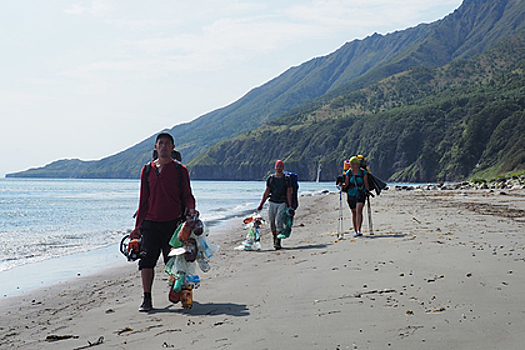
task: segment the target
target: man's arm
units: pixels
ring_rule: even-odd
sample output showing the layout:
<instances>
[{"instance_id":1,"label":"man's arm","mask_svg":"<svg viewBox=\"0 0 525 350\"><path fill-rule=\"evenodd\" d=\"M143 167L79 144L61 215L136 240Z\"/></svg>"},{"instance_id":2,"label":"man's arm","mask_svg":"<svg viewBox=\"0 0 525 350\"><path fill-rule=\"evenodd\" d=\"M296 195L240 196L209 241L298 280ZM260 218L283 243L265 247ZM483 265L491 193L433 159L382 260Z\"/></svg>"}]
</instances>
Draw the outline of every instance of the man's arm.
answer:
<instances>
[{"instance_id":1,"label":"man's arm","mask_svg":"<svg viewBox=\"0 0 525 350\"><path fill-rule=\"evenodd\" d=\"M271 187L267 186L262 198L260 204L257 209L259 211L261 211L263 207L264 204L269 197L270 193L270 188Z\"/></svg>"},{"instance_id":2,"label":"man's arm","mask_svg":"<svg viewBox=\"0 0 525 350\"><path fill-rule=\"evenodd\" d=\"M141 234L140 231L140 226L144 220L148 210L149 188L145 174L145 165L141 171L141 182L139 200L139 206L137 212L136 219L135 228L130 234L130 238L139 238Z\"/></svg>"}]
</instances>

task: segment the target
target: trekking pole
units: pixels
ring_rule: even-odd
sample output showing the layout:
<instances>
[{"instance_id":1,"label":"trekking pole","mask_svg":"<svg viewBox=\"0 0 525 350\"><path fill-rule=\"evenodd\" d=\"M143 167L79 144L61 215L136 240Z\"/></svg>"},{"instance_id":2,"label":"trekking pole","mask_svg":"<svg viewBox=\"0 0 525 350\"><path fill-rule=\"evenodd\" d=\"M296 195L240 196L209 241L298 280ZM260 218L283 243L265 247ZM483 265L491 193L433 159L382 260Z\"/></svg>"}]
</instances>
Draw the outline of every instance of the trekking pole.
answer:
<instances>
[{"instance_id":1,"label":"trekking pole","mask_svg":"<svg viewBox=\"0 0 525 350\"><path fill-rule=\"evenodd\" d=\"M366 199L367 203L368 219L370 235L374 235L372 219L371 207L370 202L369 196L368 195Z\"/></svg>"},{"instance_id":2,"label":"trekking pole","mask_svg":"<svg viewBox=\"0 0 525 350\"><path fill-rule=\"evenodd\" d=\"M339 222L338 229L339 229L338 233L338 237L339 239L342 235L343 229L343 219L342 200L342 190L340 190L340 194L339 209Z\"/></svg>"}]
</instances>

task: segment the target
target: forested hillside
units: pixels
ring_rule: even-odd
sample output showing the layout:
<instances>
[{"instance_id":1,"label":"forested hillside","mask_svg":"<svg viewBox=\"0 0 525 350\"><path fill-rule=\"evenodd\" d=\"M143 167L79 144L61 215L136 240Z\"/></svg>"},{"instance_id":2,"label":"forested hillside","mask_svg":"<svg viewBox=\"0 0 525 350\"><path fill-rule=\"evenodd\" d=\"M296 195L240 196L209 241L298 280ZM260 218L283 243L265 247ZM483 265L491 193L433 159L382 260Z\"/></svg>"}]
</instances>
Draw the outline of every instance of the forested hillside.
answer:
<instances>
[{"instance_id":1,"label":"forested hillside","mask_svg":"<svg viewBox=\"0 0 525 350\"><path fill-rule=\"evenodd\" d=\"M303 179L314 180L319 162L322 167L321 180L331 180L341 171L342 161L357 153L365 154L371 160L371 167L375 174L385 179L414 182L460 180L474 174L494 175L499 172L525 169L525 38L521 35L506 39L487 52L467 60L459 59L443 67L420 67L395 75L361 90L342 95L317 108L273 121L257 129L216 145L190 162L193 178L222 179L259 178L269 172L275 159L284 159L288 169L298 172Z\"/></svg>"}]
</instances>

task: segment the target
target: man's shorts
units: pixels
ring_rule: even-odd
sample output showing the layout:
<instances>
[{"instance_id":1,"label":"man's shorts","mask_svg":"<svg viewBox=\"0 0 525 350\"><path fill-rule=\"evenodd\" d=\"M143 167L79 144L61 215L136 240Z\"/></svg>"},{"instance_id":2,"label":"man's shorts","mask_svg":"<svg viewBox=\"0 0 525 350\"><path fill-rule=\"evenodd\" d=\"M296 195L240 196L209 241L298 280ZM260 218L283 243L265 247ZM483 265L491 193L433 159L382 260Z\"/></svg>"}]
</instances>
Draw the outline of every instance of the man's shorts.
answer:
<instances>
[{"instance_id":1,"label":"man's shorts","mask_svg":"<svg viewBox=\"0 0 525 350\"><path fill-rule=\"evenodd\" d=\"M168 255L171 249L169 242L175 230L180 223L179 219L166 222L158 222L146 220L141 224L140 228L142 241L141 244L141 257L139 263L139 270L146 268L154 268L162 251L164 262L165 264L169 259Z\"/></svg>"},{"instance_id":2,"label":"man's shorts","mask_svg":"<svg viewBox=\"0 0 525 350\"><path fill-rule=\"evenodd\" d=\"M365 203L366 196L364 191L360 190L359 189L356 196L347 195L347 201L350 208L351 209L356 209L357 202L358 203Z\"/></svg>"},{"instance_id":3,"label":"man's shorts","mask_svg":"<svg viewBox=\"0 0 525 350\"><path fill-rule=\"evenodd\" d=\"M272 232L280 232L284 230L284 224L280 218L282 212L286 210L286 203L277 203L270 201L269 204L269 214L270 228Z\"/></svg>"}]
</instances>

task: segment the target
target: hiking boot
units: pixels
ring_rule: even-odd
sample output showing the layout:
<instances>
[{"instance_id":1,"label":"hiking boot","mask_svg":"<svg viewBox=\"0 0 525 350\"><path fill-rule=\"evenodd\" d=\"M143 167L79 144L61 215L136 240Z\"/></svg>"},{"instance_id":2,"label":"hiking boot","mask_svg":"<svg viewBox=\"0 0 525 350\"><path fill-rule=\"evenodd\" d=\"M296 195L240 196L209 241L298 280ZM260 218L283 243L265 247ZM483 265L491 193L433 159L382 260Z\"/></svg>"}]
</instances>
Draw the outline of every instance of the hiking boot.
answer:
<instances>
[{"instance_id":1,"label":"hiking boot","mask_svg":"<svg viewBox=\"0 0 525 350\"><path fill-rule=\"evenodd\" d=\"M151 295L144 295L143 303L141 305L139 309L140 312L147 312L152 310L152 300Z\"/></svg>"},{"instance_id":2,"label":"hiking boot","mask_svg":"<svg viewBox=\"0 0 525 350\"><path fill-rule=\"evenodd\" d=\"M280 250L282 248L281 243L281 239L277 238L277 236L274 236L274 247L276 250Z\"/></svg>"}]
</instances>

